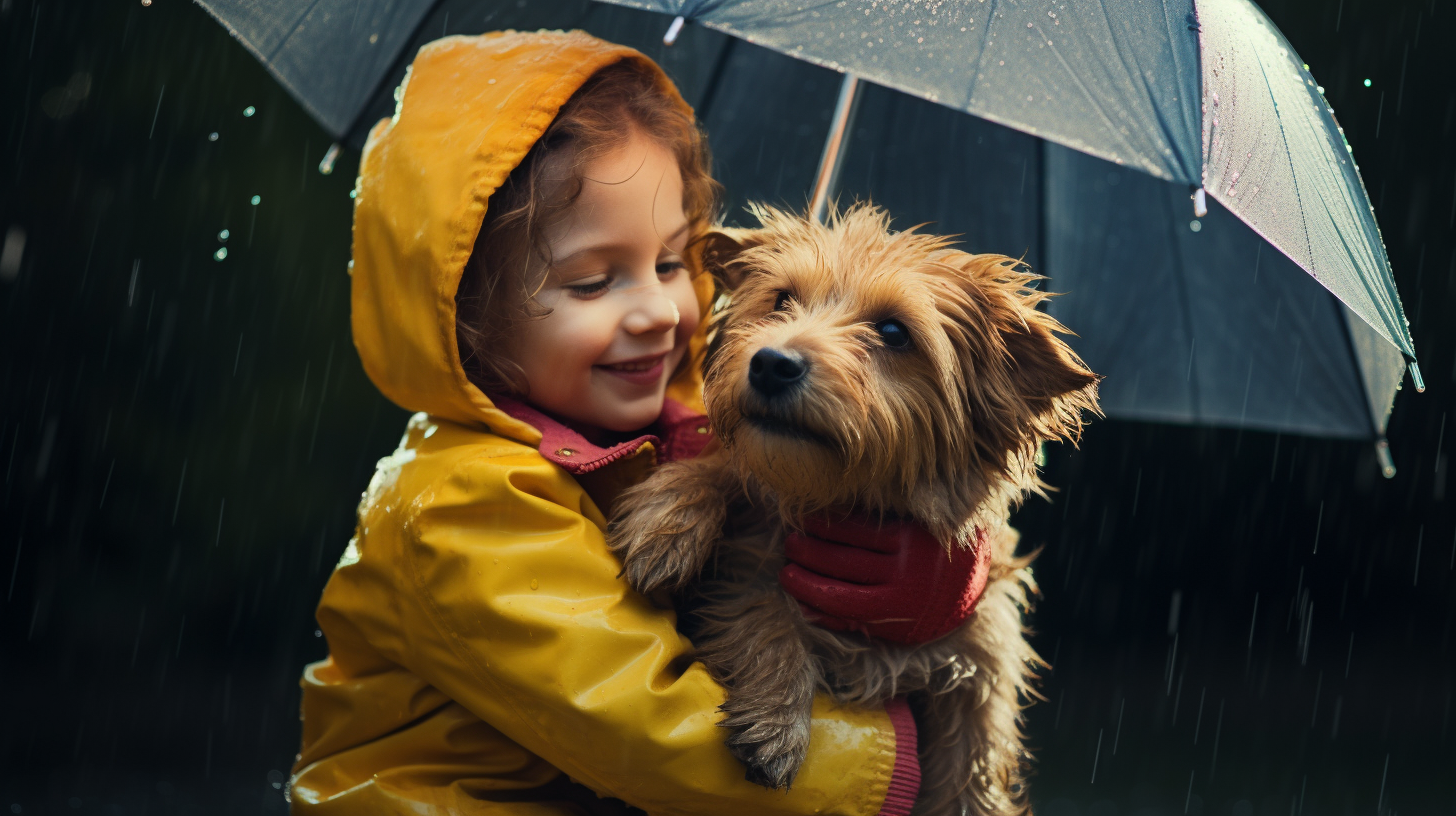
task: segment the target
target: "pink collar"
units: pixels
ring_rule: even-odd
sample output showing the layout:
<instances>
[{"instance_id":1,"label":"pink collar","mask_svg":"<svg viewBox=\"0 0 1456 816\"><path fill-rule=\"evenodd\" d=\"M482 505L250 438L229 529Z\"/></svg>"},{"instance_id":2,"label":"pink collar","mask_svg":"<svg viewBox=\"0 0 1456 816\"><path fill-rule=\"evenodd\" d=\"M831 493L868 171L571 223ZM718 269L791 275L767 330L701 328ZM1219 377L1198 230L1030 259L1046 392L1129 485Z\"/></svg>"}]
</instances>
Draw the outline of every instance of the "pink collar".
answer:
<instances>
[{"instance_id":1,"label":"pink collar","mask_svg":"<svg viewBox=\"0 0 1456 816\"><path fill-rule=\"evenodd\" d=\"M495 405L508 415L537 429L543 435L537 449L546 458L574 475L589 473L619 460L635 456L650 445L656 449L660 461L672 461L696 457L713 437L707 417L671 399L666 399L658 419L644 430L643 435L604 448L591 442L578 431L528 404L511 398L491 396Z\"/></svg>"}]
</instances>

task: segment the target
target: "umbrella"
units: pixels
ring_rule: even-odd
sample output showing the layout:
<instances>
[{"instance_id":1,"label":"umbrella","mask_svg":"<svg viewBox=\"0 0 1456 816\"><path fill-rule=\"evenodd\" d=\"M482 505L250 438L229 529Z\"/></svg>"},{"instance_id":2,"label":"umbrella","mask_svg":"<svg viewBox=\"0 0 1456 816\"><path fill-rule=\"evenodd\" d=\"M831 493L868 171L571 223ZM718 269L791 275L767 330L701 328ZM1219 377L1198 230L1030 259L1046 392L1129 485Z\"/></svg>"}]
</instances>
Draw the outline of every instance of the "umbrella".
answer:
<instances>
[{"instance_id":1,"label":"umbrella","mask_svg":"<svg viewBox=\"0 0 1456 816\"><path fill-rule=\"evenodd\" d=\"M704 119L731 199L812 201L820 211L832 195L873 198L906 223L933 221L938 231L960 233L970 250L1022 253L1066 295L1053 303L1053 313L1080 334L1073 344L1104 380L1103 407L1113 417L1246 427L1325 436L1376 439L1386 475L1393 474L1382 433L1407 360L1418 390L1423 387L1385 251L1353 158L1320 88L1270 21L1247 0L1091 0L1081 3L944 0L613 0L667 17L581 0L549 3L411 0L322 0L300 7L282 0L199 0L253 51L331 134L356 143L369 124L393 109L387 92L418 45L444 33L573 26L642 49L666 67Z\"/></svg>"}]
</instances>

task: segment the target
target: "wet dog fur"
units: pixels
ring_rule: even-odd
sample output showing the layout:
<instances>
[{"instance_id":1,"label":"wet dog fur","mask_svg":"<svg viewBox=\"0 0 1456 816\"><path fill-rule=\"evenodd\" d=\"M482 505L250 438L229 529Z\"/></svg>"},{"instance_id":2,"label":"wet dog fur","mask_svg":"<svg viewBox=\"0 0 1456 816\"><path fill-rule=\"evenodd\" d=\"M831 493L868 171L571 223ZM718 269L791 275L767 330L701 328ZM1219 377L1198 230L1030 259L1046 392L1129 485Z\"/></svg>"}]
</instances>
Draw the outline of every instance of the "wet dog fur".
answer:
<instances>
[{"instance_id":1,"label":"wet dog fur","mask_svg":"<svg viewBox=\"0 0 1456 816\"><path fill-rule=\"evenodd\" d=\"M1085 411L1097 412L1096 378L1055 334L1066 330L1036 306L1048 296L1032 287L1039 278L1013 258L959 252L947 238L891 229L884 211L859 204L823 225L772 208L755 208L759 229L723 229L711 235L705 261L731 291L731 301L717 317L717 347L709 363L704 399L721 447L696 459L665 464L619 500L609 536L629 581L643 593L672 589L703 664L729 692L723 709L730 750L747 765L747 779L771 787L788 787L806 754L813 693L822 688L841 702L874 705L908 693L919 727L922 781L916 814L1020 814L1028 810L1021 722L1041 661L1027 641L1023 615L1037 589L1007 518L1020 499L1044 490L1034 463L1042 441L1079 437ZM974 614L954 632L929 644L905 646L812 626L777 582L784 536L807 513L848 509L917 521L950 547L969 547L979 527L991 552L989 581ZM762 348L786 355L803 371L791 385L770 396L752 383L753 360Z\"/></svg>"}]
</instances>

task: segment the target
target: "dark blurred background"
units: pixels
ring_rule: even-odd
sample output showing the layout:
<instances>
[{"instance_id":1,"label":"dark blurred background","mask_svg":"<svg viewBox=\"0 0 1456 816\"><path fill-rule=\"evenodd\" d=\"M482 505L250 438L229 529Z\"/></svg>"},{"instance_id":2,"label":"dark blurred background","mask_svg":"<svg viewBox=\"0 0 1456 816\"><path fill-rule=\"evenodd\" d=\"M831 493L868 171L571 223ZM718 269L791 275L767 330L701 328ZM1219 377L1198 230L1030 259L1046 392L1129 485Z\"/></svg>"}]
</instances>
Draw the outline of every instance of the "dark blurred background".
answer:
<instances>
[{"instance_id":1,"label":"dark blurred background","mask_svg":"<svg viewBox=\"0 0 1456 816\"><path fill-rule=\"evenodd\" d=\"M346 149L328 177L316 168L331 140L201 8L180 0L50 3L0 0L0 231L25 245L17 266L0 267L0 813L282 813L282 787L299 742L297 678L303 665L326 654L311 611L352 529L354 505L377 459L392 450L406 418L366 381L349 338L347 259L356 150ZM1093 424L1079 449L1050 450L1047 480L1061 489L1050 503L1034 500L1015 518L1029 545L1042 546L1036 644L1054 665L1029 716L1030 742L1040 759L1032 796L1045 816L1140 814L1432 814L1456 812L1452 626L1456 619L1456 525L1447 503L1447 422L1456 374L1456 328L1449 316L1456 291L1456 69L1451 58L1456 12L1446 0L1269 0L1262 4L1322 82L1354 149L1379 218L1429 388L1399 394L1388 433L1399 474L1381 479L1371 444L1109 421ZM837 83L827 73L813 90L830 105ZM816 152L822 132L798 133Z\"/></svg>"}]
</instances>

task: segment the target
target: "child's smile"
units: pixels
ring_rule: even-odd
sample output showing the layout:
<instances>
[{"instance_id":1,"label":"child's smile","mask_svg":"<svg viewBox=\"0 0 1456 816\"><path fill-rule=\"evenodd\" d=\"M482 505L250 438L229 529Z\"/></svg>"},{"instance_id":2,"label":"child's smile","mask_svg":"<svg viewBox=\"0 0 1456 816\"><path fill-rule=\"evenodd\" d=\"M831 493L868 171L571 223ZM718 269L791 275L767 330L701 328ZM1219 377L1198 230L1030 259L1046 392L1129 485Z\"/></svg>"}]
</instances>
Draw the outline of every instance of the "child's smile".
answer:
<instances>
[{"instance_id":1,"label":"child's smile","mask_svg":"<svg viewBox=\"0 0 1456 816\"><path fill-rule=\"evenodd\" d=\"M673 155L635 130L624 145L585 166L583 192L562 218L545 230L553 264L534 302L551 313L525 324L512 344L511 357L525 372L528 402L560 417L615 431L632 431L650 424L660 413L667 384L680 365L699 322L699 306L682 254L690 237L679 170Z\"/></svg>"}]
</instances>

